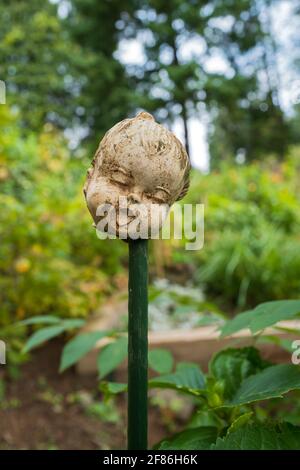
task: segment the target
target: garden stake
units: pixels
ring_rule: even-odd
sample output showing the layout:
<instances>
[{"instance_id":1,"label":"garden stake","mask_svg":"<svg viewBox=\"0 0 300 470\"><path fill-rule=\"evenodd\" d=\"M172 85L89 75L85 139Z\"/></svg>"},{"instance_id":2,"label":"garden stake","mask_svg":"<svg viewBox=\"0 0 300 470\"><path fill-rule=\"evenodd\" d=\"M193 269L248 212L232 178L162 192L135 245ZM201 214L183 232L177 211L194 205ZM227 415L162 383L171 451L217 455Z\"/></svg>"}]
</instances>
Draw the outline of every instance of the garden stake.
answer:
<instances>
[{"instance_id":1,"label":"garden stake","mask_svg":"<svg viewBox=\"0 0 300 470\"><path fill-rule=\"evenodd\" d=\"M128 296L128 406L128 450L143 450L147 449L147 393L148 371L148 295L147 291L148 277L148 240L139 239L137 240L129 240L129 273Z\"/></svg>"},{"instance_id":2,"label":"garden stake","mask_svg":"<svg viewBox=\"0 0 300 470\"><path fill-rule=\"evenodd\" d=\"M158 124L150 114L141 111L135 118L122 120L106 133L97 150L88 173L84 189L87 205L99 234L103 233L106 237L126 239L129 247L128 320L128 450L147 450L147 402L148 348L147 332L148 328L148 297L147 293L148 273L148 238L156 238L172 204L186 194L188 188L190 164L188 156L179 140L168 130ZM125 200L126 216L124 222L124 202Z\"/></svg>"}]
</instances>

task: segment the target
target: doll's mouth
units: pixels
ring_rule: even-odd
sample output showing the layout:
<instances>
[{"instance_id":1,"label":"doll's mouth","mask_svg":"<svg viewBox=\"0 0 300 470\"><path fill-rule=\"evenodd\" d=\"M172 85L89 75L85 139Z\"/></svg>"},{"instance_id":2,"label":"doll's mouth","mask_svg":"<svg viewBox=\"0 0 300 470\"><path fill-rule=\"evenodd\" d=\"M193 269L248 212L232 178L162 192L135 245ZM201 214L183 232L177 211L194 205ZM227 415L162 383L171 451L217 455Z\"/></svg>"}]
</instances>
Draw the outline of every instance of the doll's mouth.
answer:
<instances>
[{"instance_id":1,"label":"doll's mouth","mask_svg":"<svg viewBox=\"0 0 300 470\"><path fill-rule=\"evenodd\" d=\"M149 208L144 204L133 204L124 206L120 205L114 205L106 203L98 207L96 214L97 218L96 228L101 232L106 232L111 233L115 232L134 231L139 229L137 228L142 226L146 229L151 221L151 217L149 221Z\"/></svg>"},{"instance_id":2,"label":"doll's mouth","mask_svg":"<svg viewBox=\"0 0 300 470\"><path fill-rule=\"evenodd\" d=\"M124 215L121 219L121 222L118 218L116 221L116 225L118 229L119 228L127 226L133 221L136 219L136 216L126 216L126 220L124 220Z\"/></svg>"},{"instance_id":3,"label":"doll's mouth","mask_svg":"<svg viewBox=\"0 0 300 470\"><path fill-rule=\"evenodd\" d=\"M132 222L138 218L138 216L134 215L123 214L119 214L115 217L111 217L113 218L108 217L105 215L99 217L97 223L106 222L110 225L113 226L115 223L116 228L119 228L127 226Z\"/></svg>"},{"instance_id":4,"label":"doll's mouth","mask_svg":"<svg viewBox=\"0 0 300 470\"><path fill-rule=\"evenodd\" d=\"M126 208L119 207L117 211L116 224L117 228L124 227L128 226L128 225L139 217L139 214L129 206L128 209Z\"/></svg>"}]
</instances>

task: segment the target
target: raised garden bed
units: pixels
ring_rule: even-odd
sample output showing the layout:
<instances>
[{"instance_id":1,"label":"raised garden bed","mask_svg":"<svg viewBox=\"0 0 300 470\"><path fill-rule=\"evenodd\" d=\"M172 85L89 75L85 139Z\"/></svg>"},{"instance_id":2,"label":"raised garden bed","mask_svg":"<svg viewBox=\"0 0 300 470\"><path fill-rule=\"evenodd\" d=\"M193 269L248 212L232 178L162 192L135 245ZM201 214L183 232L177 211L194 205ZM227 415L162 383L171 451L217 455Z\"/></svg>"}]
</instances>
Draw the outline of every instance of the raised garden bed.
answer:
<instances>
[{"instance_id":1,"label":"raised garden bed","mask_svg":"<svg viewBox=\"0 0 300 470\"><path fill-rule=\"evenodd\" d=\"M275 344L262 341L264 337L275 335L281 339L291 340L298 339L297 334L268 328L258 337L254 339L247 329L225 338L220 338L219 327L222 323L222 316L218 313L198 312L191 309L184 314L184 309L180 306L183 320L178 322L178 327L168 328L172 323L176 325L173 312L173 318L169 323L161 318L160 322L155 320L155 315L151 317L151 309L154 305L153 297L149 314L150 321L149 342L149 348L163 348L168 350L173 354L175 361L186 361L198 363L205 371L211 356L221 349L232 346L241 347L255 344L260 350L264 358L276 362L290 362L291 354ZM86 327L85 331L104 330L118 328L126 316L127 306L127 299L120 295L118 300L113 299L100 311L100 316L91 320ZM80 374L97 374L97 355L100 348L107 344L108 339L103 339L98 342L95 348L78 363L77 369ZM277 325L284 328L293 329L300 329L300 321L284 321ZM118 380L122 379L126 370L126 361L116 372ZM192 301L207 305L201 298L196 296ZM167 286L164 292L165 306L168 302ZM181 294L177 290L177 297L176 302ZM192 309L193 302L189 302Z\"/></svg>"}]
</instances>

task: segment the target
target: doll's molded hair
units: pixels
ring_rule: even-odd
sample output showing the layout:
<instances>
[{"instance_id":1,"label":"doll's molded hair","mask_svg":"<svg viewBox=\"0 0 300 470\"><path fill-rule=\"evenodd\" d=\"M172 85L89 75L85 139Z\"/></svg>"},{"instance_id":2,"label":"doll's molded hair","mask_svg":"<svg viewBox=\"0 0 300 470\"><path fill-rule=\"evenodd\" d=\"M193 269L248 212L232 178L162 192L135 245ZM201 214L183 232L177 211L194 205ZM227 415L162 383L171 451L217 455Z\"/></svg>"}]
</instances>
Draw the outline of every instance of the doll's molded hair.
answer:
<instances>
[{"instance_id":1,"label":"doll's molded hair","mask_svg":"<svg viewBox=\"0 0 300 470\"><path fill-rule=\"evenodd\" d=\"M92 162L90 170L88 172L88 181L90 178L97 161L98 166L102 160L99 154L108 149L105 149L108 139L116 133L123 131L129 126L138 120L153 121L154 126L150 125L152 136L147 133L145 134L146 138L143 142L144 145L151 144L155 138L159 139L160 134L168 136L169 149L165 149L166 152L173 151L174 158L178 159L181 163L182 168L185 168L181 186L177 195L174 196L173 202L182 199L187 193L189 186L189 176L191 167L189 157L184 147L178 138L173 133L157 123L152 115L143 111L133 118L126 119L118 123L105 134L98 147ZM156 152L162 154L164 150L160 151L156 146ZM111 150L112 154L116 151L114 146ZM151 153L153 152L154 148L149 145ZM86 190L87 183L85 187Z\"/></svg>"}]
</instances>

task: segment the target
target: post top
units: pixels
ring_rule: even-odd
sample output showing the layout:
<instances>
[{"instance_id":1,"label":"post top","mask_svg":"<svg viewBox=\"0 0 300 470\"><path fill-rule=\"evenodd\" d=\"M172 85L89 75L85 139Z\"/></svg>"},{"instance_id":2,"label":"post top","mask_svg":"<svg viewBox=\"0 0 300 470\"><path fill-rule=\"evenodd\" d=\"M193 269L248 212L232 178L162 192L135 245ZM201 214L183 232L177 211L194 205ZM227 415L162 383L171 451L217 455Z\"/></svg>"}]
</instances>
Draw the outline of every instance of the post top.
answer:
<instances>
[{"instance_id":1,"label":"post top","mask_svg":"<svg viewBox=\"0 0 300 470\"><path fill-rule=\"evenodd\" d=\"M143 112L139 112L136 116L136 119L150 120L155 121L154 117L149 113L144 111L141 111Z\"/></svg>"}]
</instances>

